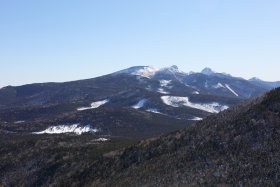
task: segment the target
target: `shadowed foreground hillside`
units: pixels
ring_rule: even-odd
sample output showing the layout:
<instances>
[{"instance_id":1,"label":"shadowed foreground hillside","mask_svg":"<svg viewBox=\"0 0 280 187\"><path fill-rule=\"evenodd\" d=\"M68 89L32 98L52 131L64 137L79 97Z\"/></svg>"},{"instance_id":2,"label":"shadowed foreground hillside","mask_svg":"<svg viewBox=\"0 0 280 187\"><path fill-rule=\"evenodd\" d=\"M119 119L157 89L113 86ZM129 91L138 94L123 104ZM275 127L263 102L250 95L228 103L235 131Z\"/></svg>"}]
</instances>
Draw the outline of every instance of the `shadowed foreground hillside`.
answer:
<instances>
[{"instance_id":1,"label":"shadowed foreground hillside","mask_svg":"<svg viewBox=\"0 0 280 187\"><path fill-rule=\"evenodd\" d=\"M116 153L119 156L111 156L114 154L107 154L103 161L94 163L86 173L91 173L89 179L91 186L163 186L220 185L231 184L256 186L254 185L266 186L279 185L280 183L280 119L280 89L275 89L264 96L238 106L214 116L209 117L205 120L197 123L183 130L152 140L143 141L139 144L131 147L122 152Z\"/></svg>"},{"instance_id":2,"label":"shadowed foreground hillside","mask_svg":"<svg viewBox=\"0 0 280 187\"><path fill-rule=\"evenodd\" d=\"M224 185L275 186L280 184L280 105L280 89L276 89L263 96L235 107L213 116L208 117L204 120L179 131L153 139L144 140L123 150L108 152L102 148L98 148L102 156L94 157L90 150L97 150L96 146L84 146L80 148L76 141L75 146L71 148L64 146L65 142L56 145L54 149L47 147L40 147L36 150L26 152L22 147L16 158L22 158L16 162L28 162L28 164L19 164L23 166L2 174L2 183L20 186L125 186L192 186L203 185L209 186ZM3 151L10 151L2 147L2 159L6 158L6 166L2 162L1 170L5 171L14 162L9 162L10 157L3 155ZM34 143L32 137L28 142L14 145L13 149L30 144ZM41 154L37 158L38 150L46 151L50 149L54 152ZM41 141L34 146L49 145ZM56 140L60 143L59 136ZM17 154L12 152L10 156ZM87 136L82 139L88 140ZM54 146L53 142L48 144ZM40 165L42 161L44 168ZM81 157L85 152L86 156ZM34 160L27 160L33 157ZM54 157L50 157L53 153Z\"/></svg>"}]
</instances>

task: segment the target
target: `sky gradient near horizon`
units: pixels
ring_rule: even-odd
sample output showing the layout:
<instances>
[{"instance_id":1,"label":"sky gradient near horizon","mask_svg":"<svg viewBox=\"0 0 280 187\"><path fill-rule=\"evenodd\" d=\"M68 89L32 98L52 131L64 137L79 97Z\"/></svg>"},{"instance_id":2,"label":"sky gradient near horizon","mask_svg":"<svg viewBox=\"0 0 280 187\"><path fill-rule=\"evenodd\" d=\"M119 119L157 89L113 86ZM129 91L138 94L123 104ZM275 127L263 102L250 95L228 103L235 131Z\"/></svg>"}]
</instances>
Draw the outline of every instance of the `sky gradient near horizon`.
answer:
<instances>
[{"instance_id":1,"label":"sky gradient near horizon","mask_svg":"<svg viewBox=\"0 0 280 187\"><path fill-rule=\"evenodd\" d=\"M11 85L19 85L38 82L58 82L90 78L102 75L133 66L144 65L149 65L157 67L164 67L176 64L183 72L200 71L205 67L209 67L218 72L226 72L236 76L247 78L255 76L265 80L272 81L280 80L280 21L280 0L237 0L233 1L219 0L106 0L49 0L45 1L29 0L10 0L8 1L0 1L0 87Z\"/></svg>"}]
</instances>

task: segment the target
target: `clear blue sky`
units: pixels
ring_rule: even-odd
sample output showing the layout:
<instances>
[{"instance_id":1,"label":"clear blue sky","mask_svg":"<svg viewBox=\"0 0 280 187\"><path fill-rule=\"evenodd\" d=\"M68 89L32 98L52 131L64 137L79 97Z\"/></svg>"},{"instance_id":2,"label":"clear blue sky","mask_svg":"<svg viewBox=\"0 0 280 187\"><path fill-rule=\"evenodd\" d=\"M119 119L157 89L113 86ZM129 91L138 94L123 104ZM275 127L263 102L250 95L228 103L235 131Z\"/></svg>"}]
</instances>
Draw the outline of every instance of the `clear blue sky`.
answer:
<instances>
[{"instance_id":1,"label":"clear blue sky","mask_svg":"<svg viewBox=\"0 0 280 187\"><path fill-rule=\"evenodd\" d=\"M105 74L128 67L138 65L151 65L157 67L162 67L176 64L183 71L199 71L206 66L220 72L226 72L247 78L254 76L267 80L280 80L280 0L139 0L24 0L1 0L0 5L0 87L8 85L19 85L27 83L54 81L63 81L89 78Z\"/></svg>"}]
</instances>

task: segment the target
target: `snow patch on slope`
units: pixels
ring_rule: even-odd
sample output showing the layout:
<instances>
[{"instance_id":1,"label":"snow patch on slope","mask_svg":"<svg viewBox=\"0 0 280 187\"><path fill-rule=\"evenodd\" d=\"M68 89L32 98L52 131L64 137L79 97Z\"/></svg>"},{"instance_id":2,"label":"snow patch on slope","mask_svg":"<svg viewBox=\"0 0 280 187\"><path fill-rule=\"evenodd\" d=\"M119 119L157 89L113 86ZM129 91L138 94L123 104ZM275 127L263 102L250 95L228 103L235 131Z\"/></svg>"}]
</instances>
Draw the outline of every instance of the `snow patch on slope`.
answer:
<instances>
[{"instance_id":1,"label":"snow patch on slope","mask_svg":"<svg viewBox=\"0 0 280 187\"><path fill-rule=\"evenodd\" d=\"M217 89L220 88L224 88L226 87L221 84L221 83L217 83L219 84L212 86Z\"/></svg>"},{"instance_id":2,"label":"snow patch on slope","mask_svg":"<svg viewBox=\"0 0 280 187\"><path fill-rule=\"evenodd\" d=\"M170 83L171 85L172 80L160 80L160 86L162 87L166 87L170 88Z\"/></svg>"},{"instance_id":3,"label":"snow patch on slope","mask_svg":"<svg viewBox=\"0 0 280 187\"><path fill-rule=\"evenodd\" d=\"M204 84L205 89L206 88L209 88L209 85L207 79Z\"/></svg>"},{"instance_id":4,"label":"snow patch on slope","mask_svg":"<svg viewBox=\"0 0 280 187\"><path fill-rule=\"evenodd\" d=\"M89 107L83 107L76 109L79 111L80 111L86 110L93 109L97 108L107 103L108 102L110 101L107 99L106 100L98 101L91 103L91 106Z\"/></svg>"},{"instance_id":5,"label":"snow patch on slope","mask_svg":"<svg viewBox=\"0 0 280 187\"><path fill-rule=\"evenodd\" d=\"M90 125L84 126L79 126L79 124L74 124L72 125L66 125L52 126L48 128L43 131L37 132L33 132L33 134L58 134L69 133L73 133L79 135L83 134L81 133L91 132L95 132L93 133L100 131L97 129L93 128L92 129Z\"/></svg>"},{"instance_id":6,"label":"snow patch on slope","mask_svg":"<svg viewBox=\"0 0 280 187\"><path fill-rule=\"evenodd\" d=\"M156 109L152 108L145 110L148 112L159 114L166 115L160 112Z\"/></svg>"},{"instance_id":7,"label":"snow patch on slope","mask_svg":"<svg viewBox=\"0 0 280 187\"><path fill-rule=\"evenodd\" d=\"M189 120L196 121L200 121L204 119L199 117L198 117L194 117Z\"/></svg>"},{"instance_id":8,"label":"snow patch on slope","mask_svg":"<svg viewBox=\"0 0 280 187\"><path fill-rule=\"evenodd\" d=\"M141 100L136 104L132 106L132 108L137 109L142 108L147 100L148 99L143 99Z\"/></svg>"},{"instance_id":9,"label":"snow patch on slope","mask_svg":"<svg viewBox=\"0 0 280 187\"><path fill-rule=\"evenodd\" d=\"M164 87L170 89L173 87L170 85L172 81L173 80L161 80L159 81L160 83L161 88L158 88L157 92L164 94L169 94L169 92L164 90L163 86Z\"/></svg>"},{"instance_id":10,"label":"snow patch on slope","mask_svg":"<svg viewBox=\"0 0 280 187\"><path fill-rule=\"evenodd\" d=\"M188 107L197 109L211 113L219 113L219 112L229 108L228 106L224 105L222 105L216 102L208 103L196 103L190 102L188 97L167 96L166 96L162 96L161 98L163 102L167 105L174 107L186 106Z\"/></svg>"},{"instance_id":11,"label":"snow patch on slope","mask_svg":"<svg viewBox=\"0 0 280 187\"><path fill-rule=\"evenodd\" d=\"M92 140L94 142L105 142L110 140L111 139L103 138L100 138Z\"/></svg>"},{"instance_id":12,"label":"snow patch on slope","mask_svg":"<svg viewBox=\"0 0 280 187\"><path fill-rule=\"evenodd\" d=\"M15 121L14 124L18 124L25 123L25 121L21 120L23 121Z\"/></svg>"},{"instance_id":13,"label":"snow patch on slope","mask_svg":"<svg viewBox=\"0 0 280 187\"><path fill-rule=\"evenodd\" d=\"M166 91L162 88L160 88L156 91L163 94L168 94L170 93Z\"/></svg>"},{"instance_id":14,"label":"snow patch on slope","mask_svg":"<svg viewBox=\"0 0 280 187\"><path fill-rule=\"evenodd\" d=\"M230 91L236 96L238 97L239 95L227 84L225 84L226 88Z\"/></svg>"}]
</instances>

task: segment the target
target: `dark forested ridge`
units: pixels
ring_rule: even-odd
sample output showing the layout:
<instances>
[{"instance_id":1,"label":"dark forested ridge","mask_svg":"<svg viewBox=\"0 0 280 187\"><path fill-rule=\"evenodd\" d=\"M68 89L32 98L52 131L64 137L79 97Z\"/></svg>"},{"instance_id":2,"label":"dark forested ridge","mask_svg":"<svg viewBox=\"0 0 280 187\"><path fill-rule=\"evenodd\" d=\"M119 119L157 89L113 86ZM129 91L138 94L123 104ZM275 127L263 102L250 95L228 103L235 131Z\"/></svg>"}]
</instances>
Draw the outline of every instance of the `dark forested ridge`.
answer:
<instances>
[{"instance_id":1,"label":"dark forested ridge","mask_svg":"<svg viewBox=\"0 0 280 187\"><path fill-rule=\"evenodd\" d=\"M17 141L16 139L5 141L1 138L1 165L1 180L3 184L11 185L20 184L24 186L111 186L165 186L230 185L269 186L278 185L280 181L279 176L280 153L279 149L280 141L280 87L262 96L229 109L216 115L211 116L184 129L156 138L143 140L136 144L116 139L111 141L111 145L115 141L118 148L129 146L124 149L112 151L102 148L104 144L79 144L91 140L86 134L78 138L68 136L68 140L60 140L62 136L52 139L56 144L48 142L48 136L43 139L26 138L26 141ZM97 155L89 152L96 150L97 145L99 151ZM38 157L38 150L45 153ZM15 162L19 164L12 167ZM14 149L21 150L18 152Z\"/></svg>"},{"instance_id":2,"label":"dark forested ridge","mask_svg":"<svg viewBox=\"0 0 280 187\"><path fill-rule=\"evenodd\" d=\"M93 164L91 168L90 184L93 186L103 185L108 186L163 186L222 185L230 184L231 185L268 186L279 185L280 181L279 177L280 151L279 147L280 139L280 87L261 97L232 108L217 115L208 117L204 120L184 129L156 139L146 140L123 151L119 152L119 156L104 159L103 162ZM103 172L98 173L100 167Z\"/></svg>"},{"instance_id":3,"label":"dark forested ridge","mask_svg":"<svg viewBox=\"0 0 280 187\"><path fill-rule=\"evenodd\" d=\"M274 185L279 184L279 162L280 114L280 89L276 89L262 97L256 99L250 102L238 106L214 116L209 117L203 121L197 123L186 129L159 138L155 140L147 140L124 151L118 157L107 160L107 166L113 166L113 172L104 176L96 176L92 186L101 184L114 185L120 186L125 185L134 186L141 185L155 186L168 185L213 185L234 184L257 185Z\"/></svg>"}]
</instances>

